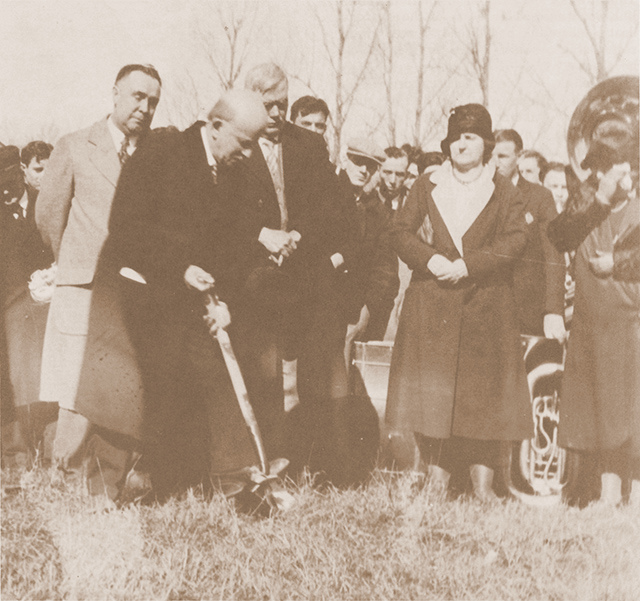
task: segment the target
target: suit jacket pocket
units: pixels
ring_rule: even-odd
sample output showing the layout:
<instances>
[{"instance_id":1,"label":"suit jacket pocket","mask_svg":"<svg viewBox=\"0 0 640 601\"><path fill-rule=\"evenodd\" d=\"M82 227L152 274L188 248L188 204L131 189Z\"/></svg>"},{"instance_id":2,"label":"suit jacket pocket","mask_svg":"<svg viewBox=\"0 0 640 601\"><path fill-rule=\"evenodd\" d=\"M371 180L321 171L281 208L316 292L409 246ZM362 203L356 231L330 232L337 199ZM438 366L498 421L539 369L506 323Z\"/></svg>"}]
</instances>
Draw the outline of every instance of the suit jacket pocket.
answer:
<instances>
[{"instance_id":1,"label":"suit jacket pocket","mask_svg":"<svg viewBox=\"0 0 640 601\"><path fill-rule=\"evenodd\" d=\"M64 265L62 266L59 265L56 275L56 283L58 286L73 287L87 286L93 283L95 273L95 269L93 268L69 267Z\"/></svg>"},{"instance_id":2,"label":"suit jacket pocket","mask_svg":"<svg viewBox=\"0 0 640 601\"><path fill-rule=\"evenodd\" d=\"M80 336L86 336L88 332L90 308L91 309L92 290L88 287L66 286L57 286L50 309L53 314L53 318L57 327L61 333Z\"/></svg>"}]
</instances>

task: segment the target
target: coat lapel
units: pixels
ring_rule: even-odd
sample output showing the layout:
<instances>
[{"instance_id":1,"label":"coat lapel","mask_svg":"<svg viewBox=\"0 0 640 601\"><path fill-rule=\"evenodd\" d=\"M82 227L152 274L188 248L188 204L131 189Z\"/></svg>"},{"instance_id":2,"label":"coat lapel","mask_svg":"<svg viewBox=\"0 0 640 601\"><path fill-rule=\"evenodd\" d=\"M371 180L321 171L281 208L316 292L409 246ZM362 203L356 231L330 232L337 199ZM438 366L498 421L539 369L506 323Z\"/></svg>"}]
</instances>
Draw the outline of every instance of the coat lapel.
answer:
<instances>
[{"instance_id":1,"label":"coat lapel","mask_svg":"<svg viewBox=\"0 0 640 601\"><path fill-rule=\"evenodd\" d=\"M427 215L431 219L435 237L440 240L438 244L434 239L434 246L437 248L442 248L448 259L460 258L460 254L454 243L450 233L431 194L427 197L427 204L428 208Z\"/></svg>"},{"instance_id":2,"label":"coat lapel","mask_svg":"<svg viewBox=\"0 0 640 601\"><path fill-rule=\"evenodd\" d=\"M525 211L529 211L529 203L530 205L532 195L529 193L531 184L520 175L516 187L520 191L523 198L525 202Z\"/></svg>"},{"instance_id":3,"label":"coat lapel","mask_svg":"<svg viewBox=\"0 0 640 601\"><path fill-rule=\"evenodd\" d=\"M499 204L497 197L497 186L490 199L463 237L463 247L466 249L475 249L482 245L488 233L495 228L496 218L496 214Z\"/></svg>"},{"instance_id":4,"label":"coat lapel","mask_svg":"<svg viewBox=\"0 0 640 601\"><path fill-rule=\"evenodd\" d=\"M294 185L295 179L302 171L296 163L301 154L298 151L299 144L297 142L298 138L295 135L295 126L291 125L287 123L283 130L282 137L283 166L285 190L291 190Z\"/></svg>"},{"instance_id":5,"label":"coat lapel","mask_svg":"<svg viewBox=\"0 0 640 601\"><path fill-rule=\"evenodd\" d=\"M194 172L198 174L199 183L199 187L207 191L207 196L211 196L214 192L215 184L207 158L203 143L201 132L201 128L204 122L197 122L185 130L184 134L187 140L187 151L190 163L194 167Z\"/></svg>"},{"instance_id":6,"label":"coat lapel","mask_svg":"<svg viewBox=\"0 0 640 601\"><path fill-rule=\"evenodd\" d=\"M104 119L94 125L91 129L88 137L89 153L89 159L115 188L120 174L121 165L114 144L113 140L109 132L106 119Z\"/></svg>"},{"instance_id":7,"label":"coat lapel","mask_svg":"<svg viewBox=\"0 0 640 601\"><path fill-rule=\"evenodd\" d=\"M249 159L247 159L245 163L247 173L260 184L260 188L269 190L275 198L276 194L270 172L259 144L255 142L252 149L252 153Z\"/></svg>"}]
</instances>

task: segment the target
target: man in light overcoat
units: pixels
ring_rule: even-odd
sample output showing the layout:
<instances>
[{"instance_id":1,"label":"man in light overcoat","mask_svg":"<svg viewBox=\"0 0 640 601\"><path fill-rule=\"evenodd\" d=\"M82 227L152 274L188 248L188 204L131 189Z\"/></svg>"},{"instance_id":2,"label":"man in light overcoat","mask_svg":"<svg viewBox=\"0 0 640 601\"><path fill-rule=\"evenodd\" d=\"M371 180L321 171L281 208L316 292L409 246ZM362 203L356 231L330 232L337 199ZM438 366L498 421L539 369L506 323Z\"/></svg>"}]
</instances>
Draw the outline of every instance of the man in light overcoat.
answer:
<instances>
[{"instance_id":1,"label":"man in light overcoat","mask_svg":"<svg viewBox=\"0 0 640 601\"><path fill-rule=\"evenodd\" d=\"M89 127L61 138L50 158L47 171L43 181L36 211L36 222L45 243L51 246L57 265L56 288L51 304L44 341L40 397L42 401L57 402L60 407L58 429L54 446L54 459L59 467L66 470L84 466L90 493L96 495L104 493L114 500L129 469L132 449L130 442L110 433L77 411L76 400L86 343L94 277L97 261L107 234L112 201L122 166L134 152L139 142L149 130L160 97L161 81L155 67L133 64L122 68L118 74L113 89L114 108L112 114Z\"/></svg>"}]
</instances>

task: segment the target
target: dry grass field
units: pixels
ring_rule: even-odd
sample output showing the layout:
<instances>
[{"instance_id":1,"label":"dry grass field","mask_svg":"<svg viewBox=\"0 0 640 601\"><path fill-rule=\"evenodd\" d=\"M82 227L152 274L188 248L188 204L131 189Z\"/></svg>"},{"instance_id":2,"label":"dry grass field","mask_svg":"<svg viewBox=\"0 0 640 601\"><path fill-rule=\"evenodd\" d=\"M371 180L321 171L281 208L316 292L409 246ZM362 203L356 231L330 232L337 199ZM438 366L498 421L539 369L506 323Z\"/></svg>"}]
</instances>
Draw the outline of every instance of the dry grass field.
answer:
<instances>
[{"instance_id":1,"label":"dry grass field","mask_svg":"<svg viewBox=\"0 0 640 601\"><path fill-rule=\"evenodd\" d=\"M291 511L268 520L237 513L232 503L219 496L208 502L194 493L160 506L133 507L108 513L95 513L73 484L58 480L50 470L38 469L21 475L22 491L2 495L2 599L136 600L291 599L410 599L632 601L640 598L640 513L628 507L613 509L593 505L581 510L564 506L533 508L514 501L488 507L466 498L444 502L417 484L412 476L376 472L368 484L357 490L319 492L307 485L292 489L299 502ZM17 475L3 473L4 484Z\"/></svg>"}]
</instances>

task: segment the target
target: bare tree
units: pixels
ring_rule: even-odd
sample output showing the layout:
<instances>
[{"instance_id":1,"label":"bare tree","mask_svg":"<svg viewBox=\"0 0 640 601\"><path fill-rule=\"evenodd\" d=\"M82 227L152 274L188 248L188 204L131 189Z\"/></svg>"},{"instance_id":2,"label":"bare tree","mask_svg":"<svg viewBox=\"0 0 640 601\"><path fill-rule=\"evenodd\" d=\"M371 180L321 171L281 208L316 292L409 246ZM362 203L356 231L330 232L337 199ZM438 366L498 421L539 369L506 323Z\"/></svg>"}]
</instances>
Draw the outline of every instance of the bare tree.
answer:
<instances>
[{"instance_id":1,"label":"bare tree","mask_svg":"<svg viewBox=\"0 0 640 601\"><path fill-rule=\"evenodd\" d=\"M430 5L427 11L425 8L426 1L422 0L418 0L418 54L416 110L413 131L413 141L415 146L421 146L422 142L422 133L423 119L425 108L425 89L426 49L427 37L430 23L435 9L439 0L433 0Z\"/></svg>"},{"instance_id":2,"label":"bare tree","mask_svg":"<svg viewBox=\"0 0 640 601\"><path fill-rule=\"evenodd\" d=\"M570 6L582 25L589 43L595 64L584 57L580 57L577 53L563 46L564 50L572 56L582 70L588 77L592 85L609 77L610 73L617 65L626 52L630 42L638 31L639 24L637 17L625 20L632 25L626 35L622 35L618 40L619 49L613 60L609 61L609 42L614 42L607 36L611 4L610 0L593 0L589 3L583 1L569 0ZM619 28L615 28L617 33L622 34Z\"/></svg>"},{"instance_id":3,"label":"bare tree","mask_svg":"<svg viewBox=\"0 0 640 601\"><path fill-rule=\"evenodd\" d=\"M378 42L379 47L381 51L383 66L382 71L383 81L385 89L387 124L389 134L388 138L391 146L396 146L396 123L394 109L393 80L394 67L393 54L394 47L393 40L393 26L391 10L391 2L388 0L381 5L383 30Z\"/></svg>"},{"instance_id":4,"label":"bare tree","mask_svg":"<svg viewBox=\"0 0 640 601\"><path fill-rule=\"evenodd\" d=\"M233 88L242 70L252 40L256 22L258 3L244 0L237 0L233 2L221 2L206 4L204 13L197 18L196 38L204 52L207 62L212 66L223 89Z\"/></svg>"},{"instance_id":5,"label":"bare tree","mask_svg":"<svg viewBox=\"0 0 640 601\"><path fill-rule=\"evenodd\" d=\"M198 85L194 76L189 68L185 68L182 72L173 78L165 80L164 85L162 106L162 111L167 115L169 123L179 128L184 128L193 122L198 116L205 104L205 98L202 92L202 83Z\"/></svg>"},{"instance_id":6,"label":"bare tree","mask_svg":"<svg viewBox=\"0 0 640 601\"><path fill-rule=\"evenodd\" d=\"M212 101L221 90L232 88L237 82L245 65L248 53L251 49L257 21L260 13L258 2L245 0L216 2L202 2L194 4L191 13L190 38L185 48L181 49L184 54L184 67L166 82L164 109L168 114L170 122L180 127L186 126L211 106Z\"/></svg>"},{"instance_id":7,"label":"bare tree","mask_svg":"<svg viewBox=\"0 0 640 601\"><path fill-rule=\"evenodd\" d=\"M485 107L489 106L489 74L491 43L490 6L490 0L485 0L483 5L480 8L481 21L478 29L473 29L470 49L472 62L473 67L478 79L482 94L482 101Z\"/></svg>"},{"instance_id":8,"label":"bare tree","mask_svg":"<svg viewBox=\"0 0 640 601\"><path fill-rule=\"evenodd\" d=\"M334 90L334 95L332 100L331 119L333 127L333 159L337 157L342 144L342 131L359 89L364 80L375 50L380 27L380 17L372 10L372 5L354 0L342 0L323 7L332 13L328 24L325 13L316 12L316 18L320 32L322 45L325 51L332 75ZM357 30L356 25L369 23L372 17L374 21L373 27L367 27L368 36L364 37L364 26Z\"/></svg>"},{"instance_id":9,"label":"bare tree","mask_svg":"<svg viewBox=\"0 0 640 601\"><path fill-rule=\"evenodd\" d=\"M489 103L490 64L492 35L491 31L490 10L491 0L483 0L479 7L477 15L474 10L469 12L468 23L465 33L466 37L461 41L467 53L472 74L476 78L479 85L482 97L482 104L488 108Z\"/></svg>"}]
</instances>

